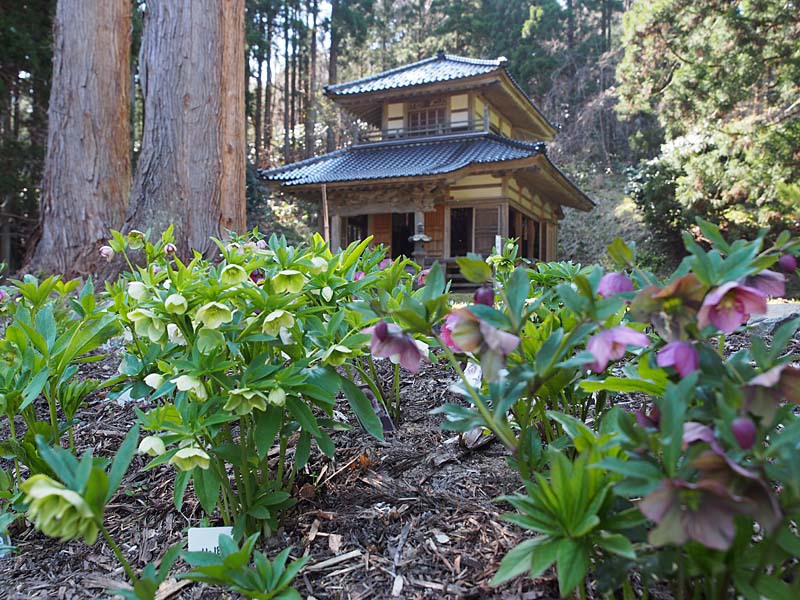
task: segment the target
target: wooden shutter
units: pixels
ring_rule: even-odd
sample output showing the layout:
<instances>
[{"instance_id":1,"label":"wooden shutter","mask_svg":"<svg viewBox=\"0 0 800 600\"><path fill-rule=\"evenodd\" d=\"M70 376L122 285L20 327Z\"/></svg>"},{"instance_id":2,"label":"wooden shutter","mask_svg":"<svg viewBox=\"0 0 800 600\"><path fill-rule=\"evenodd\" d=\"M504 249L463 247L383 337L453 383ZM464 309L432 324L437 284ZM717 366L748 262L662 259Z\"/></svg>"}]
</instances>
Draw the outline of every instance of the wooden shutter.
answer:
<instances>
[{"instance_id":1,"label":"wooden shutter","mask_svg":"<svg viewBox=\"0 0 800 600\"><path fill-rule=\"evenodd\" d=\"M476 208L474 219L475 245L474 243L475 252L485 257L491 253L495 243L495 236L499 234L498 221L498 207L491 207L489 208Z\"/></svg>"},{"instance_id":2,"label":"wooden shutter","mask_svg":"<svg viewBox=\"0 0 800 600\"><path fill-rule=\"evenodd\" d=\"M372 243L375 246L382 244L387 248L387 256L391 256L392 232L392 213L377 214L370 215L370 229L369 233L374 236Z\"/></svg>"}]
</instances>

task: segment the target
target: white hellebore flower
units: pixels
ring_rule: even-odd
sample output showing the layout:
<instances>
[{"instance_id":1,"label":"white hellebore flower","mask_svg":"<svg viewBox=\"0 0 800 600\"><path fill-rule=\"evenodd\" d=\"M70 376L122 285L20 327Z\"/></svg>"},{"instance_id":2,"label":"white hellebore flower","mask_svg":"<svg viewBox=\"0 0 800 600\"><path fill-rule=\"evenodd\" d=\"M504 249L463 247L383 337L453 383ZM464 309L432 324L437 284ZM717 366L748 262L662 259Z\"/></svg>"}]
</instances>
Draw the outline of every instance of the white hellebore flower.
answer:
<instances>
[{"instance_id":1,"label":"white hellebore flower","mask_svg":"<svg viewBox=\"0 0 800 600\"><path fill-rule=\"evenodd\" d=\"M138 448L138 452L152 457L159 456L166 452L166 448L163 441L160 437L151 435L143 438L140 443Z\"/></svg>"},{"instance_id":2,"label":"white hellebore flower","mask_svg":"<svg viewBox=\"0 0 800 600\"><path fill-rule=\"evenodd\" d=\"M167 332L169 341L178 345L185 346L187 342L180 329L177 325L173 323L169 323L167 326Z\"/></svg>"},{"instance_id":3,"label":"white hellebore flower","mask_svg":"<svg viewBox=\"0 0 800 600\"><path fill-rule=\"evenodd\" d=\"M151 373L144 378L144 382L150 387L154 390L156 390L162 386L165 380L165 378L159 373Z\"/></svg>"},{"instance_id":4,"label":"white hellebore flower","mask_svg":"<svg viewBox=\"0 0 800 600\"><path fill-rule=\"evenodd\" d=\"M188 308L188 303L184 296L174 292L165 299L165 309L170 313L178 315L184 314Z\"/></svg>"},{"instance_id":5,"label":"white hellebore flower","mask_svg":"<svg viewBox=\"0 0 800 600\"><path fill-rule=\"evenodd\" d=\"M137 300L143 300L148 294L147 288L143 282L137 281L132 281L127 284L127 289L129 296Z\"/></svg>"},{"instance_id":6,"label":"white hellebore flower","mask_svg":"<svg viewBox=\"0 0 800 600\"><path fill-rule=\"evenodd\" d=\"M199 378L188 375L181 375L173 381L180 392L181 391L187 391L194 395L199 401L204 401L209 397L203 383Z\"/></svg>"}]
</instances>

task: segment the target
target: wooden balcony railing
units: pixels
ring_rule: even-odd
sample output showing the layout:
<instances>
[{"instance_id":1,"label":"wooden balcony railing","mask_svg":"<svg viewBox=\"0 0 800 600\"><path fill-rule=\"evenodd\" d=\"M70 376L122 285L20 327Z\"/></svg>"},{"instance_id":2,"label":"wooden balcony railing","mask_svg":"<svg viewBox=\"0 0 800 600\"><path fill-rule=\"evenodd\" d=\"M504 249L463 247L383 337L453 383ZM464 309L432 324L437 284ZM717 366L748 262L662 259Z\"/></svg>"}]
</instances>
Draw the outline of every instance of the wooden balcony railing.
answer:
<instances>
[{"instance_id":1,"label":"wooden balcony railing","mask_svg":"<svg viewBox=\"0 0 800 600\"><path fill-rule=\"evenodd\" d=\"M481 121L471 123L463 123L455 124L445 123L422 127L373 130L358 133L356 144L362 144L381 141L450 135L484 131L488 130L485 122Z\"/></svg>"}]
</instances>

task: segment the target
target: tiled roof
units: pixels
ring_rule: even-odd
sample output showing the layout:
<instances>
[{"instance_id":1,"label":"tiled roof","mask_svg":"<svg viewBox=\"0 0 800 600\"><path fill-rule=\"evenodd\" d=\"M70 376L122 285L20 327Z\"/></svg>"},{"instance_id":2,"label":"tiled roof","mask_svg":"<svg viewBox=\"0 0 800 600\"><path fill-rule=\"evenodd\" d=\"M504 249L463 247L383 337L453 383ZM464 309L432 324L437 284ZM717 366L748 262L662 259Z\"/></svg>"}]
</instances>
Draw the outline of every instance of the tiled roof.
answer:
<instances>
[{"instance_id":1,"label":"tiled roof","mask_svg":"<svg viewBox=\"0 0 800 600\"><path fill-rule=\"evenodd\" d=\"M401 88L465 78L492 72L505 65L505 59L489 60L473 59L440 53L435 56L390 70L368 77L348 82L327 86L325 91L332 95L347 95Z\"/></svg>"},{"instance_id":2,"label":"tiled roof","mask_svg":"<svg viewBox=\"0 0 800 600\"><path fill-rule=\"evenodd\" d=\"M492 133L483 132L440 137L435 139L397 140L358 145L278 168L258 172L262 178L280 184L285 187L303 185L391 178L427 176L450 173L473 164L502 162L535 156L545 151L545 144L515 141Z\"/></svg>"}]
</instances>

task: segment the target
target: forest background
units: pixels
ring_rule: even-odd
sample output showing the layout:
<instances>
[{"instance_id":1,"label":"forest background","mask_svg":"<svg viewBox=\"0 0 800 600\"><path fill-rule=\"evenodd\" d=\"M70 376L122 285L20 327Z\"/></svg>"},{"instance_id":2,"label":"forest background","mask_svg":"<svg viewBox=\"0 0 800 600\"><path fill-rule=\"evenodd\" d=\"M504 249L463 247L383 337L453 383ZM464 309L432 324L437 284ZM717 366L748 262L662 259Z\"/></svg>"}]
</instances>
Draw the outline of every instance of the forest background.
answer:
<instances>
[{"instance_id":1,"label":"forest background","mask_svg":"<svg viewBox=\"0 0 800 600\"><path fill-rule=\"evenodd\" d=\"M481 58L507 57L510 71L561 131L548 151L600 204L599 211L581 219L569 215L560 240L563 259L591 260L610 234L642 239L653 264L673 260L681 229L691 227L698 214L720 224L728 236L752 235L759 226L800 231L800 26L795 3L775 0L724 1L506 0L330 0L246 0L244 57L247 167L246 188L248 225L300 239L316 226L318 206L271 195L258 181L255 170L298 160L337 148L351 141L360 124L334 107L324 96L323 85L361 77L431 56L438 51ZM21 266L37 237L53 65L53 29L57 0L3 1L0 7L0 258L12 272ZM130 80L130 160L135 169L145 128L140 60L145 2L132 1ZM645 224L634 231L629 224Z\"/></svg>"}]
</instances>

